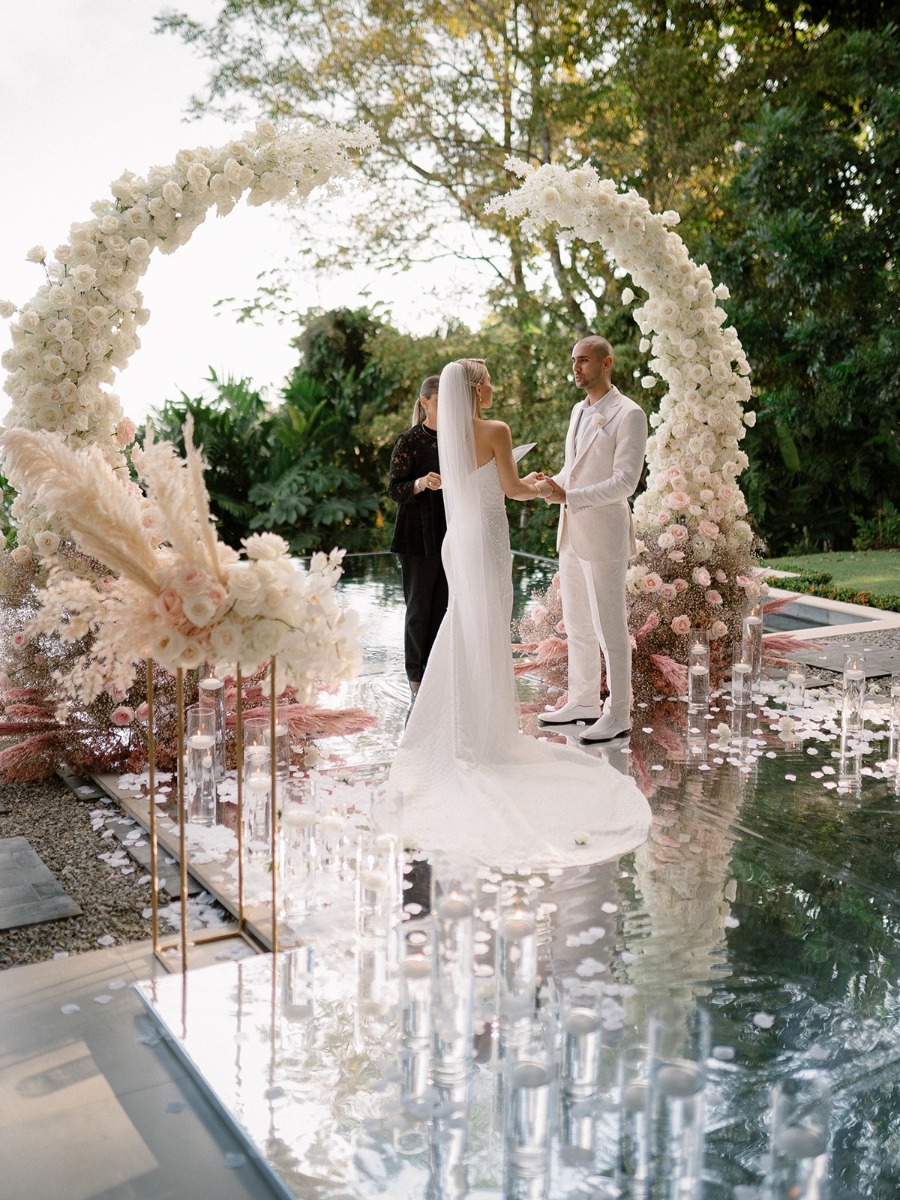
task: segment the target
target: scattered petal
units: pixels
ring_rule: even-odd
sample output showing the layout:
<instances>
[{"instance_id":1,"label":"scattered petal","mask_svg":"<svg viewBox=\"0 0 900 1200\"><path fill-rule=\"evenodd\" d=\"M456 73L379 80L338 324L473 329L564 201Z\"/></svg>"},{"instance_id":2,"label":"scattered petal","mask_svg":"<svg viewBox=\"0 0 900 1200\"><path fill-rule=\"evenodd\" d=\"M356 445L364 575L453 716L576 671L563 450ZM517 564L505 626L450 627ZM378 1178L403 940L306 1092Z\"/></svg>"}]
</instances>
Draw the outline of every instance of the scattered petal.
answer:
<instances>
[{"instance_id":1,"label":"scattered petal","mask_svg":"<svg viewBox=\"0 0 900 1200\"><path fill-rule=\"evenodd\" d=\"M758 1012L752 1018L754 1025L761 1029L768 1029L772 1027L775 1019L773 1015L763 1012Z\"/></svg>"}]
</instances>

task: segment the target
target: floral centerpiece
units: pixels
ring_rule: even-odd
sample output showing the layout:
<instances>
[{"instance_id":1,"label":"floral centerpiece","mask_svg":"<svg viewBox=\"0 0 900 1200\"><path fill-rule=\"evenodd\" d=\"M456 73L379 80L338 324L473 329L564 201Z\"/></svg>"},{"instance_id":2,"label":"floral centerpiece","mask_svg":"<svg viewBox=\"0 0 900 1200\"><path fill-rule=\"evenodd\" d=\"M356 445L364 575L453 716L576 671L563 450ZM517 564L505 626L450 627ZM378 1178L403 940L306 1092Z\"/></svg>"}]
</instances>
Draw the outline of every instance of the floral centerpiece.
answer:
<instances>
[{"instance_id":1,"label":"floral centerpiece","mask_svg":"<svg viewBox=\"0 0 900 1200\"><path fill-rule=\"evenodd\" d=\"M314 555L307 571L291 560L285 540L267 532L244 538L245 558L217 539L203 479L203 466L188 424L184 461L170 443L152 441L132 454L145 490L122 478L97 446L74 449L57 435L20 429L8 430L0 440L11 482L51 519L65 522L70 538L81 553L106 567L108 574L80 576L52 562L38 612L23 632L28 638L50 633L71 644L90 637L89 646L56 682L62 696L90 702L105 691L128 692L143 661L151 658L172 672L209 663L239 664L250 673L275 656L279 659L281 682L294 688L301 700L310 698L318 678L338 682L356 671L361 657L355 614L340 607L334 592L343 551Z\"/></svg>"},{"instance_id":2,"label":"floral centerpiece","mask_svg":"<svg viewBox=\"0 0 900 1200\"><path fill-rule=\"evenodd\" d=\"M513 158L506 165L524 181L516 191L495 201L492 207L523 219L523 229L533 234L552 221L581 240L598 243L647 296L633 311L644 336L639 347L652 355L642 383L649 390L662 378L668 387L658 412L649 417L653 432L646 447L649 471L646 487L633 506L641 556L628 572L629 609L636 649L635 688L645 693L685 691L686 636L693 625L709 630L713 677L730 665L730 642L739 637L745 600L758 600L765 588L752 574L752 529L746 520L747 506L737 480L749 462L738 444L756 416L742 407L751 397L748 363L738 337L719 302L728 299L727 287L715 286L707 267L693 262L683 241L672 229L680 220L676 212L653 213L647 201L633 190L623 192L588 166L573 170L547 164L537 169ZM630 305L637 297L628 287L622 297Z\"/></svg>"}]
</instances>

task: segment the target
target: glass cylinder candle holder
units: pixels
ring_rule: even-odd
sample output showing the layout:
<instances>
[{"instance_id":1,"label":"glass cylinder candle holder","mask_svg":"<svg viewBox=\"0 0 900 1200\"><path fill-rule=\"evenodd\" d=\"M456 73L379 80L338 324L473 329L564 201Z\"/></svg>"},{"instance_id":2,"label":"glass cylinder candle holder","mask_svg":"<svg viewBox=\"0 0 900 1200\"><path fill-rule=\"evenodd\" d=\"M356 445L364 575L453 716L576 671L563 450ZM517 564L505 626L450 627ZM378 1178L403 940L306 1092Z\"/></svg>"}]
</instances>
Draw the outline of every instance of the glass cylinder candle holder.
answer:
<instances>
[{"instance_id":1,"label":"glass cylinder candle holder","mask_svg":"<svg viewBox=\"0 0 900 1200\"><path fill-rule=\"evenodd\" d=\"M563 979L560 989L560 1010L559 1017L561 1042L560 1065L560 1086L563 1094L573 1099L586 1099L596 1094L600 1081L602 1046L603 1042L601 1008L603 996L590 989L580 977Z\"/></svg>"},{"instance_id":2,"label":"glass cylinder candle holder","mask_svg":"<svg viewBox=\"0 0 900 1200\"><path fill-rule=\"evenodd\" d=\"M739 642L734 644L732 652L731 683L730 691L733 705L740 707L747 706L751 702L752 682L752 648L748 640L743 639Z\"/></svg>"},{"instance_id":3,"label":"glass cylinder candle holder","mask_svg":"<svg viewBox=\"0 0 900 1200\"><path fill-rule=\"evenodd\" d=\"M316 842L315 833L317 818L315 796L304 779L291 788L291 796L283 811L278 831L281 851L281 868L279 875L281 890L281 915L288 920L308 915L315 908L316 886Z\"/></svg>"},{"instance_id":4,"label":"glass cylinder candle holder","mask_svg":"<svg viewBox=\"0 0 900 1200\"><path fill-rule=\"evenodd\" d=\"M699 1198L702 1181L706 1069L710 1043L710 1023L708 1014L702 1008L674 1003L661 1006L651 1014L649 1030L650 1054L650 1195L653 1200L667 1200L671 1197Z\"/></svg>"},{"instance_id":5,"label":"glass cylinder candle holder","mask_svg":"<svg viewBox=\"0 0 900 1200\"><path fill-rule=\"evenodd\" d=\"M543 1176L548 1170L551 1140L552 1118L554 1111L554 1072L551 1057L544 1047L534 1043L525 1054L509 1058L506 1070L506 1103L504 1113L505 1176Z\"/></svg>"},{"instance_id":6,"label":"glass cylinder candle holder","mask_svg":"<svg viewBox=\"0 0 900 1200\"><path fill-rule=\"evenodd\" d=\"M186 710L185 747L185 757L186 803L188 819L193 824L211 826L215 823L217 794L216 783L215 757L216 717L215 711L194 706Z\"/></svg>"},{"instance_id":7,"label":"glass cylinder candle holder","mask_svg":"<svg viewBox=\"0 0 900 1200\"><path fill-rule=\"evenodd\" d=\"M636 1198L645 1196L648 1179L650 1149L649 1136L650 1097L649 1082L649 1053L646 1045L632 1045L624 1048L619 1055L617 1065L616 1096L618 1115L618 1136L616 1170L616 1182L622 1195Z\"/></svg>"},{"instance_id":8,"label":"glass cylinder candle holder","mask_svg":"<svg viewBox=\"0 0 900 1200\"><path fill-rule=\"evenodd\" d=\"M243 782L243 815L245 852L249 861L267 861L271 849L272 775L270 754L267 747L259 742L245 741L242 766Z\"/></svg>"},{"instance_id":9,"label":"glass cylinder candle holder","mask_svg":"<svg viewBox=\"0 0 900 1200\"><path fill-rule=\"evenodd\" d=\"M831 1112L831 1093L828 1084L813 1071L798 1073L782 1080L773 1088L770 1115L770 1152L769 1167L764 1186L764 1196L769 1200L819 1200L824 1194L828 1173L828 1153Z\"/></svg>"},{"instance_id":10,"label":"glass cylinder candle holder","mask_svg":"<svg viewBox=\"0 0 900 1200\"><path fill-rule=\"evenodd\" d=\"M757 602L745 607L742 623L742 641L746 643L747 659L751 666L751 689L759 685L762 674L762 653L763 621L762 606Z\"/></svg>"},{"instance_id":11,"label":"glass cylinder candle holder","mask_svg":"<svg viewBox=\"0 0 900 1200\"><path fill-rule=\"evenodd\" d=\"M538 970L537 959L537 925L533 899L526 888L506 885L498 889L498 905L496 947L496 970L498 989L498 1008L501 1021L513 1024L524 1021L529 1029L535 1008ZM504 1031L504 1040L509 1041L512 1029Z\"/></svg>"},{"instance_id":12,"label":"glass cylinder candle holder","mask_svg":"<svg viewBox=\"0 0 900 1200\"><path fill-rule=\"evenodd\" d=\"M708 663L695 662L688 666L688 706L692 709L704 709L708 706L709 698L709 672Z\"/></svg>"},{"instance_id":13,"label":"glass cylinder candle holder","mask_svg":"<svg viewBox=\"0 0 900 1200\"><path fill-rule=\"evenodd\" d=\"M891 731L895 734L900 733L900 673L896 673L891 676L890 687L890 697L889 724Z\"/></svg>"},{"instance_id":14,"label":"glass cylinder candle holder","mask_svg":"<svg viewBox=\"0 0 900 1200\"><path fill-rule=\"evenodd\" d=\"M214 674L211 667L201 669L201 676L198 682L198 703L201 708L214 710L216 720L216 736L214 757L215 761L216 778L221 779L225 776L226 732L225 693L224 682Z\"/></svg>"},{"instance_id":15,"label":"glass cylinder candle holder","mask_svg":"<svg viewBox=\"0 0 900 1200\"><path fill-rule=\"evenodd\" d=\"M842 687L842 731L846 733L861 732L864 725L864 714L866 690L865 656L861 654L845 654Z\"/></svg>"},{"instance_id":16,"label":"glass cylinder candle holder","mask_svg":"<svg viewBox=\"0 0 900 1200\"><path fill-rule=\"evenodd\" d=\"M709 662L709 631L704 628L691 628L688 639L688 665L702 665L708 668Z\"/></svg>"},{"instance_id":17,"label":"glass cylinder candle holder","mask_svg":"<svg viewBox=\"0 0 900 1200\"><path fill-rule=\"evenodd\" d=\"M392 838L369 831L359 836L357 840L356 871L357 903L357 928L361 937L388 938L399 916L395 909L399 907L400 882L398 878L399 869L396 844Z\"/></svg>"},{"instance_id":18,"label":"glass cylinder candle holder","mask_svg":"<svg viewBox=\"0 0 900 1200\"><path fill-rule=\"evenodd\" d=\"M432 879L432 911L434 947L433 1000L433 1071L435 1082L450 1084L470 1075L473 1053L475 900L474 879L464 872L449 870L435 863Z\"/></svg>"},{"instance_id":19,"label":"glass cylinder candle holder","mask_svg":"<svg viewBox=\"0 0 900 1200\"><path fill-rule=\"evenodd\" d=\"M807 672L805 663L791 662L788 667L786 677L786 703L789 708L802 708L805 704L805 699Z\"/></svg>"}]
</instances>

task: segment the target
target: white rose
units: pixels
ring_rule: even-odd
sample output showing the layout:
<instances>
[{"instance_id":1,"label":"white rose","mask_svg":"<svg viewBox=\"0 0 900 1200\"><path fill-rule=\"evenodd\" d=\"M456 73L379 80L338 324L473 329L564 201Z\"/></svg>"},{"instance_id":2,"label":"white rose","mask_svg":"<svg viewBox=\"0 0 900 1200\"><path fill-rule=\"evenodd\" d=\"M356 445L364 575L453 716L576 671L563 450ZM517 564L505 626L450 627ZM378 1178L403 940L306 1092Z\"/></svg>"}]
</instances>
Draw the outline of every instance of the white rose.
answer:
<instances>
[{"instance_id":1,"label":"white rose","mask_svg":"<svg viewBox=\"0 0 900 1200\"><path fill-rule=\"evenodd\" d=\"M176 182L170 179L163 185L162 192L162 196L166 203L173 209L180 210L183 202L182 190Z\"/></svg>"},{"instance_id":2,"label":"white rose","mask_svg":"<svg viewBox=\"0 0 900 1200\"><path fill-rule=\"evenodd\" d=\"M86 291L93 286L96 281L96 271L86 263L81 263L71 271L70 276L78 290L82 292Z\"/></svg>"},{"instance_id":3,"label":"white rose","mask_svg":"<svg viewBox=\"0 0 900 1200\"><path fill-rule=\"evenodd\" d=\"M7 319L13 316L17 310L15 304L8 300L0 300L0 318Z\"/></svg>"},{"instance_id":4,"label":"white rose","mask_svg":"<svg viewBox=\"0 0 900 1200\"><path fill-rule=\"evenodd\" d=\"M60 538L55 532L48 530L44 530L37 535L34 540L36 548L42 556L47 557L54 554L58 548L60 543Z\"/></svg>"},{"instance_id":5,"label":"white rose","mask_svg":"<svg viewBox=\"0 0 900 1200\"><path fill-rule=\"evenodd\" d=\"M195 191L200 192L205 190L210 178L210 172L208 168L201 163L195 162L188 167L187 174L187 180L190 185Z\"/></svg>"},{"instance_id":6,"label":"white rose","mask_svg":"<svg viewBox=\"0 0 900 1200\"><path fill-rule=\"evenodd\" d=\"M38 244L29 249L25 256L26 261L34 263L42 263L46 260L47 252L43 245Z\"/></svg>"}]
</instances>

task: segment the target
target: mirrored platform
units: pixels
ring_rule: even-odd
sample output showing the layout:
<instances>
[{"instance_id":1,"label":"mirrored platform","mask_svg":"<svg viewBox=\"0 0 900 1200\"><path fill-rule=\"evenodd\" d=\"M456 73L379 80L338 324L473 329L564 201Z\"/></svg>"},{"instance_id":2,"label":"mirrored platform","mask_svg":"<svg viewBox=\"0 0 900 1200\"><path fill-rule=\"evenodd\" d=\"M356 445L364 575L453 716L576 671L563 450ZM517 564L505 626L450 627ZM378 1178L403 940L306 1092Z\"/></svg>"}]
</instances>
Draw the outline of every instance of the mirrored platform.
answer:
<instances>
[{"instance_id":1,"label":"mirrored platform","mask_svg":"<svg viewBox=\"0 0 900 1200\"><path fill-rule=\"evenodd\" d=\"M736 712L722 695L699 714L674 701L640 707L630 739L589 751L633 776L650 801L655 820L648 842L619 861L516 881L485 873L472 883L474 960L470 1047L453 1072L409 1015L421 956L433 942L427 869L419 864L402 891L400 855L392 868L393 923L374 926L355 857L350 852L321 879L319 910L291 925L295 947L281 954L219 964L140 985L145 1002L289 1197L607 1197L642 1194L623 1163L622 1073L629 1047L645 1043L650 1013L664 1001L709 1012L712 1036L703 1089L705 1200L761 1197L769 1160L771 1090L778 1082L808 1073L830 1086L833 1099L824 1157L833 1200L895 1200L900 1190L900 794L887 700L870 702L864 730L842 737L838 689L819 688L791 711L776 682L746 710ZM355 787L376 776L397 743L408 699L402 671L402 599L390 557L351 560L345 589L370 622L363 675L330 703L360 705L380 714L379 726L353 738L329 740L322 775ZM572 1091L573 1066L563 1053L571 995L595 1018L598 1065L589 1087ZM512 886L534 920L532 989L516 993L503 905ZM544 1070L525 1106L511 1104L521 1060ZM550 581L553 566L527 563L518 568L519 597ZM521 681L523 699L542 698L539 682Z\"/></svg>"}]
</instances>

